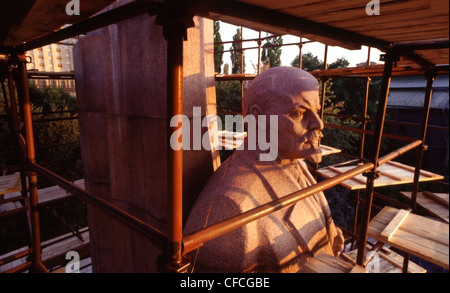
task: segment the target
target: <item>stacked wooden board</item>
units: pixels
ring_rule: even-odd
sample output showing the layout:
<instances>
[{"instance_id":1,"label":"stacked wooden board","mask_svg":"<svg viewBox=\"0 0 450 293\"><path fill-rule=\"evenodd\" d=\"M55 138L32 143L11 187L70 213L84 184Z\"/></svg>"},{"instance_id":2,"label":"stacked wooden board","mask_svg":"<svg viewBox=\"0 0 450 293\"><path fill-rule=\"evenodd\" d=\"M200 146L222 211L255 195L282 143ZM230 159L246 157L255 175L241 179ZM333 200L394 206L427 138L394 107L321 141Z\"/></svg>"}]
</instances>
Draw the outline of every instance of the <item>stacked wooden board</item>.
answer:
<instances>
[{"instance_id":1,"label":"stacked wooden board","mask_svg":"<svg viewBox=\"0 0 450 293\"><path fill-rule=\"evenodd\" d=\"M8 175L0 176L0 196L10 193L18 191L22 190L21 189L20 176L20 172L16 172L16 173Z\"/></svg>"},{"instance_id":2,"label":"stacked wooden board","mask_svg":"<svg viewBox=\"0 0 450 293\"><path fill-rule=\"evenodd\" d=\"M390 249L387 245L385 245L377 251L371 251L372 247L369 245L367 245L366 262L365 268L368 273L402 273L404 257ZM408 269L408 273L426 273L427 270L413 262L409 261ZM344 258L352 263L356 263L357 253L357 249L351 251L340 254L342 258Z\"/></svg>"},{"instance_id":3,"label":"stacked wooden board","mask_svg":"<svg viewBox=\"0 0 450 293\"><path fill-rule=\"evenodd\" d=\"M449 193L437 193L426 191L417 193L416 203L420 206L425 209L433 216L449 224ZM411 199L412 192L403 191L399 193L406 199Z\"/></svg>"},{"instance_id":4,"label":"stacked wooden board","mask_svg":"<svg viewBox=\"0 0 450 293\"><path fill-rule=\"evenodd\" d=\"M449 224L405 211L386 206L371 220L368 229L368 236L379 241L416 256L447 269L449 268Z\"/></svg>"},{"instance_id":5,"label":"stacked wooden board","mask_svg":"<svg viewBox=\"0 0 450 293\"><path fill-rule=\"evenodd\" d=\"M375 187L388 186L402 184L413 183L414 179L414 167L410 166L394 161L390 161L378 167L377 170L380 174L379 178L375 180ZM358 166L342 166L336 167L332 166L328 166L323 168L318 169L317 173L327 178L333 177L357 167ZM340 184L351 190L365 189L366 187L367 178L362 174L358 175L345 181ZM420 170L419 182L439 180L445 178L441 175L424 170Z\"/></svg>"},{"instance_id":6,"label":"stacked wooden board","mask_svg":"<svg viewBox=\"0 0 450 293\"><path fill-rule=\"evenodd\" d=\"M58 200L72 195L66 191L62 188L58 186L50 186L52 187L43 188L38 190L38 204L46 204L52 201ZM12 199L17 198L21 198L20 176L12 176L7 175L10 177L8 182L19 182L15 186L7 188L2 195L4 200ZM23 207L22 203L18 200L15 200L0 204L0 212L9 212ZM84 179L75 180L74 184L84 189ZM8 181L6 180L3 178L4 181ZM2 176L1 178L7 176Z\"/></svg>"}]
</instances>

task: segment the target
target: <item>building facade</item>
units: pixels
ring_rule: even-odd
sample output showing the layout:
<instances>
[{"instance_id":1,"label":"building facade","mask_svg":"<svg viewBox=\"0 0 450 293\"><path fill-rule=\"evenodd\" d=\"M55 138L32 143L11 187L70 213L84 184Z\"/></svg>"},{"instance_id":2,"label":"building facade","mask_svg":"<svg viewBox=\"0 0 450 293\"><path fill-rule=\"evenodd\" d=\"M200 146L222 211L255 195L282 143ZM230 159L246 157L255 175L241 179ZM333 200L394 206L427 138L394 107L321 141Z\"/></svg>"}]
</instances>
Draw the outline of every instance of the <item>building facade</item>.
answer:
<instances>
[{"instance_id":1,"label":"building facade","mask_svg":"<svg viewBox=\"0 0 450 293\"><path fill-rule=\"evenodd\" d=\"M27 68L30 73L35 73L35 75L30 76L30 81L35 84L38 88L49 87L58 87L62 88L71 94L75 96L75 82L73 78L55 79L45 78L45 74L56 73L64 73L73 74L74 69L73 58L73 47L77 42L77 38L71 38L58 43L51 44L26 52L26 55L30 57L30 63L27 64Z\"/></svg>"}]
</instances>

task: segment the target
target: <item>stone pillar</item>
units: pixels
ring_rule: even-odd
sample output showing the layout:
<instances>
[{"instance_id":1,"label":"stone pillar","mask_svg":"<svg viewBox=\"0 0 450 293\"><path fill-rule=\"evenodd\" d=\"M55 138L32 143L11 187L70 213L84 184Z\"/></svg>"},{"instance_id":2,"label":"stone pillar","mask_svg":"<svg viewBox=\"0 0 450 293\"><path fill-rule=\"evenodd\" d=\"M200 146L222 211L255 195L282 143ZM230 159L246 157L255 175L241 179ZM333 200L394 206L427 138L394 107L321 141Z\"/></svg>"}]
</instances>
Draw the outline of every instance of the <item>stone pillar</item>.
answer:
<instances>
[{"instance_id":1,"label":"stone pillar","mask_svg":"<svg viewBox=\"0 0 450 293\"><path fill-rule=\"evenodd\" d=\"M92 32L81 38L74 50L76 83L80 125L82 157L87 191L110 202L161 231L166 231L166 153L169 147L166 132L169 122L166 116L166 62L167 58L166 45L162 32L162 27L155 24L155 18L146 14ZM88 206L88 217L90 232L93 272L156 272L156 258L163 252L153 247L145 237L113 219L99 210ZM184 111L191 121L193 106L202 108L202 115L215 113L213 38L213 21L195 17L195 28L188 29L188 40L184 42ZM211 152L203 150L198 151L184 151L183 184L184 209L183 218L186 219L193 203L213 171Z\"/></svg>"}]
</instances>

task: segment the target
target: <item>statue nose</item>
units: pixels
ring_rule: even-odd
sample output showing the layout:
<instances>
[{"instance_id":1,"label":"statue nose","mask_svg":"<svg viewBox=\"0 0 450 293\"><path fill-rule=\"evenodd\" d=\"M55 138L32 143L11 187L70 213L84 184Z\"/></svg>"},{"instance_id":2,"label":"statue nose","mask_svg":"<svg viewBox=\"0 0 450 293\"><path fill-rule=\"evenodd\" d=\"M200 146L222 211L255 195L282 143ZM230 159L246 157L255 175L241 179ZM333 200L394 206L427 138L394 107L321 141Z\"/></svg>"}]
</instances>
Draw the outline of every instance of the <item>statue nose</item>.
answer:
<instances>
[{"instance_id":1,"label":"statue nose","mask_svg":"<svg viewBox=\"0 0 450 293\"><path fill-rule=\"evenodd\" d=\"M310 118L309 118L310 120L308 124L308 129L311 130L317 129L318 130L322 130L324 127L323 121L322 120L317 113L313 112L312 113L312 114Z\"/></svg>"}]
</instances>

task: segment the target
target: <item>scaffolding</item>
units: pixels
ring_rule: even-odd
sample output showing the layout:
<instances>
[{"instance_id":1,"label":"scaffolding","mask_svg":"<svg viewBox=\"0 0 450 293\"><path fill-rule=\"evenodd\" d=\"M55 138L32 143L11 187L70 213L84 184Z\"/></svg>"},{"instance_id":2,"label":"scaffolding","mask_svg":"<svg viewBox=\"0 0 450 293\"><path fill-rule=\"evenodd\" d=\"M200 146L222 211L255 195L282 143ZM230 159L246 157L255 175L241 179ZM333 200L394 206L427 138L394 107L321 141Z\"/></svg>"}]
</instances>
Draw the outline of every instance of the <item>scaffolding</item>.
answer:
<instances>
[{"instance_id":1,"label":"scaffolding","mask_svg":"<svg viewBox=\"0 0 450 293\"><path fill-rule=\"evenodd\" d=\"M448 49L448 39L395 43L351 32L265 8L255 6L238 1L230 1L223 5L215 1L191 1L187 4L176 1L135 1L101 13L55 32L14 47L0 47L0 53L8 55L1 67L2 83L6 82L9 94L4 96L14 131L17 155L21 158L20 180L23 199L26 205L30 234L30 261L10 271L16 272L28 269L39 272L49 272L42 261L42 246L40 234L37 182L38 174L89 204L97 208L143 235L164 252L158 260L159 269L164 272L187 272L190 264L187 254L208 241L267 215L291 205L309 196L337 185L360 174L367 176L359 233L352 232L358 243L366 243L369 236L376 179L380 176L380 167L408 151L416 149L416 156L411 201L407 208L415 212L425 142L433 80L439 72L448 72L448 65L434 64L414 52L438 49ZM382 76L374 131L358 130L362 135L362 144L367 133L373 135L372 158L363 161L362 149L358 166L307 188L285 196L217 224L212 225L188 235L183 235L182 210L182 182L183 152L171 149L168 153L168 191L167 198L168 208L166 232L162 232L107 201L92 194L36 163L26 63L27 59L24 52L31 49L79 35L142 14L157 15L157 23L163 26L167 47L168 60L167 65L167 118L183 114L182 102L183 96L183 44L187 28L192 26L192 17L196 15L213 17L223 15L242 18L292 30L314 24L313 33L326 39L334 39L353 44L364 44L382 49L385 53L383 70L368 68L360 71L340 72L341 76L363 76L369 80L370 76ZM420 136L399 149L384 156L380 156L390 80L393 74L411 74L395 67L402 56L420 65L411 71L426 75L427 85L420 131ZM367 263L367 250L365 245L359 245L354 263L363 268ZM331 72L325 69L315 73L322 80L322 89ZM368 122L367 115L367 91L363 116L364 126ZM408 272L409 250L404 258L403 271ZM168 138L179 129L167 126ZM448 247L447 243L447 261L437 263L448 270ZM397 218L400 223L408 216L400 212ZM392 236L398 228L399 224L388 237ZM18 97L14 96L17 87Z\"/></svg>"}]
</instances>

